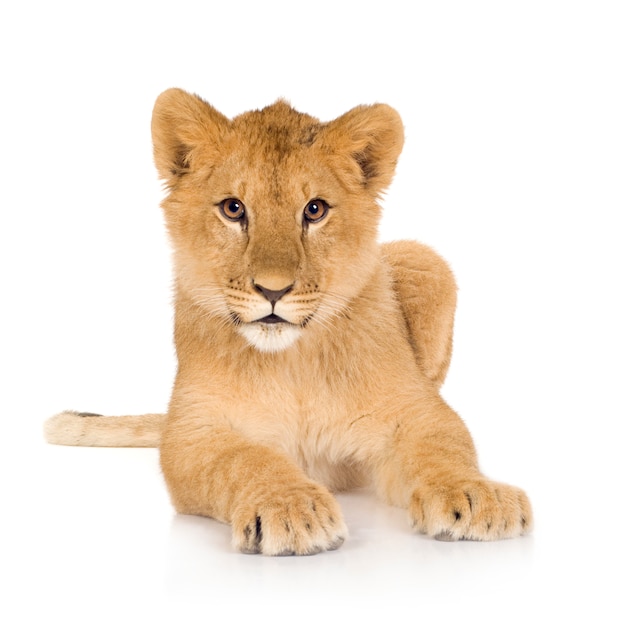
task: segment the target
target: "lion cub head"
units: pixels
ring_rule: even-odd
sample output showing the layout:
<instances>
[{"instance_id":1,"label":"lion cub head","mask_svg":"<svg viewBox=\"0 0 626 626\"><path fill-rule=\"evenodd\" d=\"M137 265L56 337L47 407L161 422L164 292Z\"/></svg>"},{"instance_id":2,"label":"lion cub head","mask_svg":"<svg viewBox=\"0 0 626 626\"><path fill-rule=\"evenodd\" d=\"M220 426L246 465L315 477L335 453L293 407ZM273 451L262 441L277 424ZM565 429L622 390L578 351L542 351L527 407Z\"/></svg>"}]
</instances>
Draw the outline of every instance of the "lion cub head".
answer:
<instances>
[{"instance_id":1,"label":"lion cub head","mask_svg":"<svg viewBox=\"0 0 626 626\"><path fill-rule=\"evenodd\" d=\"M387 105L359 106L328 124L296 111L284 101L229 119L199 98L176 88L162 93L155 104L152 123L155 163L170 192L162 204L173 245L177 293L201 309L203 316L244 337L252 347L267 353L286 349L305 333L328 327L334 317L344 314L369 279L377 264L376 239L380 209L376 200L391 180L403 141L403 126L397 113Z\"/></svg>"}]
</instances>

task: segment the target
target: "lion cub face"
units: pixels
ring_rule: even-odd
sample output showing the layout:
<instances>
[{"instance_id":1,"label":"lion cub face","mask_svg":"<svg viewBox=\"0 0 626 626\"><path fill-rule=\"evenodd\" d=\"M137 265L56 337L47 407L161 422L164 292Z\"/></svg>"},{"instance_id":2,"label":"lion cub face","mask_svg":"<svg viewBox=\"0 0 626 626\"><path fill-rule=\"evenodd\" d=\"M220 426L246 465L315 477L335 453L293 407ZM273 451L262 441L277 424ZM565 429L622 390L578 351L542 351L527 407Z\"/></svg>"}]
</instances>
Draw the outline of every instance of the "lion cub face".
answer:
<instances>
[{"instance_id":1,"label":"lion cub face","mask_svg":"<svg viewBox=\"0 0 626 626\"><path fill-rule=\"evenodd\" d=\"M298 113L282 100L262 110L249 112L229 120L196 96L170 89L158 98L153 114L153 135L156 166L170 189L163 206L174 249L177 290L202 309L204 316L220 320L223 326L237 331L253 347L266 353L284 350L313 328L327 326L334 316L342 315L368 279L376 262L375 244L379 216L378 195L390 182L402 144L402 125L396 112L384 105L357 108L328 124Z\"/></svg>"}]
</instances>

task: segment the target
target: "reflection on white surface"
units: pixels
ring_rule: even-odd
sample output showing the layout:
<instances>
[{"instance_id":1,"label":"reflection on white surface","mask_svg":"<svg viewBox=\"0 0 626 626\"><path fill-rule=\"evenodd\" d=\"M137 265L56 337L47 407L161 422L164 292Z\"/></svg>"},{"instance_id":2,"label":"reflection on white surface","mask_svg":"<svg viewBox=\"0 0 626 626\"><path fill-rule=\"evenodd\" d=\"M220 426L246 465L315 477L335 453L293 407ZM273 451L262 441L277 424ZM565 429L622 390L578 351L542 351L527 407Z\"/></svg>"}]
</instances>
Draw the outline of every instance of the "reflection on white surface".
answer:
<instances>
[{"instance_id":1,"label":"reflection on white surface","mask_svg":"<svg viewBox=\"0 0 626 626\"><path fill-rule=\"evenodd\" d=\"M166 583L167 590L182 596L194 596L208 589L218 590L226 596L237 597L243 587L257 597L280 592L288 600L315 592L340 601L343 593L362 595L366 599L392 597L402 594L444 597L448 588L498 590L507 587L506 574L513 568L515 580L520 583L530 576L534 541L532 537L489 544L472 542L445 543L411 533L405 511L378 503L367 491L338 495L351 535L339 550L309 557L269 557L235 554L230 546L229 528L210 520L188 516L173 516L171 528Z\"/></svg>"}]
</instances>

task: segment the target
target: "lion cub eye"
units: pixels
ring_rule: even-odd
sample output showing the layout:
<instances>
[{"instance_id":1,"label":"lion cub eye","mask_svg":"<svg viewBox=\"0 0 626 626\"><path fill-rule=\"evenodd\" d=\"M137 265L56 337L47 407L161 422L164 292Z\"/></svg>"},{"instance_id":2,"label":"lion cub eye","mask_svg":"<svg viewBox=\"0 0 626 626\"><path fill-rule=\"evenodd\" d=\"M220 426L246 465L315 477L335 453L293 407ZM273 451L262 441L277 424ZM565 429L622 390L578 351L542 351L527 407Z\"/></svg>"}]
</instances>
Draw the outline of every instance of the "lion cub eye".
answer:
<instances>
[{"instance_id":1,"label":"lion cub eye","mask_svg":"<svg viewBox=\"0 0 626 626\"><path fill-rule=\"evenodd\" d=\"M244 219L245 215L245 205L239 200L235 198L228 198L219 203L219 208L222 215L229 220L234 221L240 221Z\"/></svg>"},{"instance_id":2,"label":"lion cub eye","mask_svg":"<svg viewBox=\"0 0 626 626\"><path fill-rule=\"evenodd\" d=\"M329 205L323 200L318 198L308 202L304 209L304 219L309 223L317 223L324 219L328 213L329 209Z\"/></svg>"}]
</instances>

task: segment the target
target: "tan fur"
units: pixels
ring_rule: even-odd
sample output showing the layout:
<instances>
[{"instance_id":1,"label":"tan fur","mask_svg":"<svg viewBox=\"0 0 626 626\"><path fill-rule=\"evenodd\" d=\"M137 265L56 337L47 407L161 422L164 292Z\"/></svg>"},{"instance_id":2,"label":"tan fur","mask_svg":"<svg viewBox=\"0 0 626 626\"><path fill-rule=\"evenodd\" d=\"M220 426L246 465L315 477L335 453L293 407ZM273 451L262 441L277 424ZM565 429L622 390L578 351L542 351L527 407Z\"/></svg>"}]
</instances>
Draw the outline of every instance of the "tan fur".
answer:
<instances>
[{"instance_id":1,"label":"tan fur","mask_svg":"<svg viewBox=\"0 0 626 626\"><path fill-rule=\"evenodd\" d=\"M229 120L196 96L172 88L156 101L152 125L156 165L170 192L162 204L175 253L175 338L179 367L167 415L104 418L65 412L47 423L47 440L72 445L151 445L160 440L161 465L176 511L213 517L231 524L236 549L267 554L307 554L338 547L348 534L332 491L372 484L384 500L407 509L416 530L444 539L496 539L528 533L532 523L531 505L522 490L488 480L480 473L472 440L462 421L438 394L450 361L456 286L447 264L428 247L406 241L379 245L376 240L380 210L377 199L391 181L404 138L400 116L386 105L360 106L328 124L297 112L283 101ZM231 220L219 205L231 197L246 206L242 219ZM320 222L308 222L303 215L314 199L313 213L325 202L331 207ZM286 321L272 324L271 313Z\"/></svg>"},{"instance_id":2,"label":"tan fur","mask_svg":"<svg viewBox=\"0 0 626 626\"><path fill-rule=\"evenodd\" d=\"M82 446L139 447L158 447L160 441L162 429L166 418L165 414L149 414L133 416L104 417L98 414L84 413L72 411L64 411L48 419L44 426L44 436L49 443L61 445Z\"/></svg>"}]
</instances>

